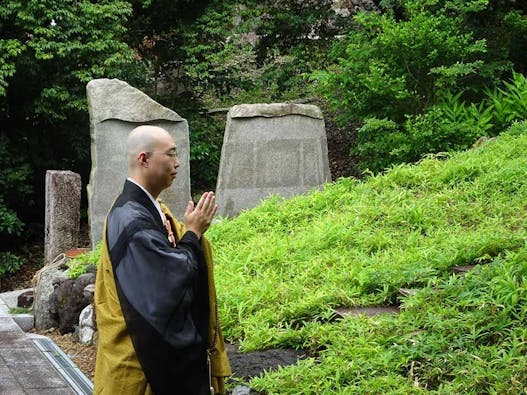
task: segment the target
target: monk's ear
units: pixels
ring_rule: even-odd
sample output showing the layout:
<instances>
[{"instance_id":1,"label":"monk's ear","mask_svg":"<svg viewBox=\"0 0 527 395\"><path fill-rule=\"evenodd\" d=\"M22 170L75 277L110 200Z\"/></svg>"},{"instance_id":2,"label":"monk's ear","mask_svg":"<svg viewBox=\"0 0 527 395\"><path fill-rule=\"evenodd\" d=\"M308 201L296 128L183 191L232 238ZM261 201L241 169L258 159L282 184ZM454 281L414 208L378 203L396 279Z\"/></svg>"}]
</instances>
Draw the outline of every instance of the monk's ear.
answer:
<instances>
[{"instance_id":1,"label":"monk's ear","mask_svg":"<svg viewBox=\"0 0 527 395\"><path fill-rule=\"evenodd\" d=\"M149 153L147 152L140 152L137 157L138 161L140 166L147 167L148 165Z\"/></svg>"}]
</instances>

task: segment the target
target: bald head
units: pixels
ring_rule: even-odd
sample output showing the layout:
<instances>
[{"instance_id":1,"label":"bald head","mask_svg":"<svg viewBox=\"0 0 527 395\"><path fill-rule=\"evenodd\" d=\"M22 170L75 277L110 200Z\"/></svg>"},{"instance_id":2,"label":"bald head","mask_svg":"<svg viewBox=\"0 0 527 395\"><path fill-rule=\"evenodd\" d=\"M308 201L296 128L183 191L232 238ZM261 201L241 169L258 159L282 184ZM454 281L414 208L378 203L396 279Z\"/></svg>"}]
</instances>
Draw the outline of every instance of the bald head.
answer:
<instances>
[{"instance_id":1,"label":"bald head","mask_svg":"<svg viewBox=\"0 0 527 395\"><path fill-rule=\"evenodd\" d=\"M126 147L129 177L135 182L143 187L156 199L161 191L171 186L176 176L179 165L179 161L177 157L176 145L173 139L165 129L159 127L148 125L143 125L132 130L127 138Z\"/></svg>"},{"instance_id":2,"label":"bald head","mask_svg":"<svg viewBox=\"0 0 527 395\"><path fill-rule=\"evenodd\" d=\"M167 135L170 139L170 136L167 131L160 127L148 125L145 125L134 128L130 133L127 139L126 146L126 152L129 171L131 171L138 166L137 158L140 152L154 152L158 146L161 140L166 139Z\"/></svg>"}]
</instances>

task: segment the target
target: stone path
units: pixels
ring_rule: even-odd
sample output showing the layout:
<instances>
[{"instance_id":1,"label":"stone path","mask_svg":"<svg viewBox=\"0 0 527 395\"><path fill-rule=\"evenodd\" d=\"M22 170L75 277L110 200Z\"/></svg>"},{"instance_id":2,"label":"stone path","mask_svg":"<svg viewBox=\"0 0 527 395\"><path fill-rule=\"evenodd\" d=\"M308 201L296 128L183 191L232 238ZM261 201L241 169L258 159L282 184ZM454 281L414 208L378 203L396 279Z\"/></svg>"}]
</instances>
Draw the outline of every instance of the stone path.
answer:
<instances>
[{"instance_id":1,"label":"stone path","mask_svg":"<svg viewBox=\"0 0 527 395\"><path fill-rule=\"evenodd\" d=\"M0 294L0 394L23 395L37 394L42 395L60 395L91 394L93 389L90 382L62 351L47 337L24 332L9 313L9 305L5 302L11 295Z\"/></svg>"}]
</instances>

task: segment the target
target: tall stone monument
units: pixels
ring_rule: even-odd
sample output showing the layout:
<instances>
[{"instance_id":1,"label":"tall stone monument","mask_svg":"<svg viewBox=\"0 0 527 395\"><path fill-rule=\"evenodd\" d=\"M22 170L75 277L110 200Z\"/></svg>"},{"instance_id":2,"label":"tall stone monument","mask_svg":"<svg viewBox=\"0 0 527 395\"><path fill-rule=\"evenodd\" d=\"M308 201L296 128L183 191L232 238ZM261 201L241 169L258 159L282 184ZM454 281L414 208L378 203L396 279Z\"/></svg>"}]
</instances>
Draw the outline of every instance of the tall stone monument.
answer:
<instances>
[{"instance_id":1,"label":"tall stone monument","mask_svg":"<svg viewBox=\"0 0 527 395\"><path fill-rule=\"evenodd\" d=\"M125 154L125 144L129 132L139 125L148 124L164 128L173 138L177 146L180 165L177 177L171 187L163 192L160 197L169 207L176 217L182 218L190 195L189 138L188 125L186 120L182 118L175 112L159 104L142 92L122 81L115 79L96 79L87 83L87 96L90 119L92 167L89 184L87 188L89 208L88 213L92 248L102 237L104 220L113 202L122 190L127 174L127 166Z\"/></svg>"},{"instance_id":2,"label":"tall stone monument","mask_svg":"<svg viewBox=\"0 0 527 395\"><path fill-rule=\"evenodd\" d=\"M80 225L81 179L79 174L69 171L63 171L47 170L45 180L45 231L44 254L45 264L49 263L58 255L78 246L79 231Z\"/></svg>"},{"instance_id":3,"label":"tall stone monument","mask_svg":"<svg viewBox=\"0 0 527 395\"><path fill-rule=\"evenodd\" d=\"M325 127L322 113L318 107L313 105L278 103L274 104L248 104L233 106L228 113L216 191L219 208L218 213L223 216L235 216L242 210L255 207L263 199L273 194L278 194L286 198L306 192L327 182L331 181Z\"/></svg>"}]
</instances>

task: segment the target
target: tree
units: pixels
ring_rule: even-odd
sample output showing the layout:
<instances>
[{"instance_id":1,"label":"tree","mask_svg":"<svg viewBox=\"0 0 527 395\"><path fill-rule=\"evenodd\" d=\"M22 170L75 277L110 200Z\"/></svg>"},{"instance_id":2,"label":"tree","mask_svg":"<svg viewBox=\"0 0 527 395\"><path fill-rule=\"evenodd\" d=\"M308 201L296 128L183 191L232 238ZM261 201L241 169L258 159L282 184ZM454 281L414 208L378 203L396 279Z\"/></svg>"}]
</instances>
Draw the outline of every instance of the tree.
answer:
<instances>
[{"instance_id":1,"label":"tree","mask_svg":"<svg viewBox=\"0 0 527 395\"><path fill-rule=\"evenodd\" d=\"M509 73L512 66L520 70L525 68L525 50L518 53L517 49L527 47L527 6L514 1L498 0L424 0L388 0L381 3L385 6L382 13L360 13L355 18L355 25L343 40L335 42L332 50L333 64L329 69L316 73L313 77L320 82L320 93L333 103L344 119L362 120L369 117L386 118L403 123L407 114L420 114L436 103L445 89L464 91L467 98L477 100L483 97L484 86L493 86Z\"/></svg>"},{"instance_id":2,"label":"tree","mask_svg":"<svg viewBox=\"0 0 527 395\"><path fill-rule=\"evenodd\" d=\"M470 32L464 32L462 28L462 18L442 13L435 13L416 7L414 3L407 1L405 20L398 20L390 10L382 14L374 13L360 13L355 17L356 27L350 30L345 39L335 44L332 53L337 62L327 71L316 73L315 78L321 82L321 91L343 115L344 120L362 120L370 117L387 118L400 122L404 120L406 114L419 114L437 101L437 92L442 89L449 88L461 89L468 86L485 66L481 57L486 51L485 41L476 39Z\"/></svg>"},{"instance_id":3,"label":"tree","mask_svg":"<svg viewBox=\"0 0 527 395\"><path fill-rule=\"evenodd\" d=\"M382 13L360 13L355 18L355 25L342 40L335 42L333 48L333 66L314 74L313 78L319 82L319 92L331 102L343 122L363 122L364 126L357 129L357 143L350 153L363 159L358 168L379 171L394 163L419 160L423 154L467 148L479 137L493 132L494 114L500 112L485 103L488 89L498 85L511 73L512 68L525 70L525 52L517 54L514 49L527 47L527 25L526 6L515 1L497 0L387 0L380 3L385 7Z\"/></svg>"},{"instance_id":4,"label":"tree","mask_svg":"<svg viewBox=\"0 0 527 395\"><path fill-rule=\"evenodd\" d=\"M118 77L133 81L138 74L134 53L122 39L126 31L124 24L132 11L130 4L124 1L105 0L94 2L88 0L70 1L32 0L28 1L6 0L0 6L0 152L7 154L7 160L15 165L11 168L4 168L0 174L0 185L11 186L0 190L0 213L6 213L16 226L7 227L0 224L0 236L15 235L21 230L21 221L32 221L43 222L43 197L44 174L46 169L68 169L80 172L85 179L89 171L89 150L90 144L85 86L92 78L109 77ZM5 221L6 215L0 217L0 222Z\"/></svg>"}]
</instances>

